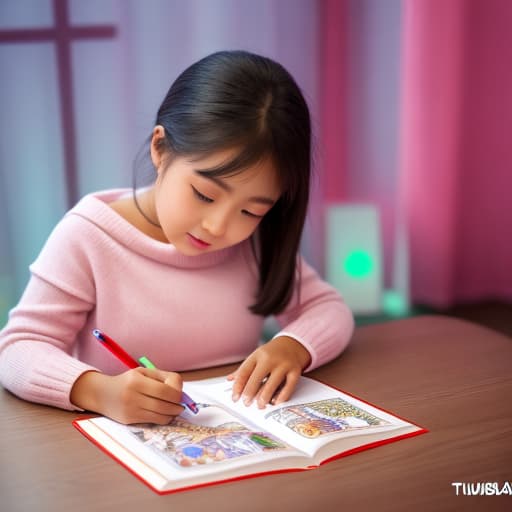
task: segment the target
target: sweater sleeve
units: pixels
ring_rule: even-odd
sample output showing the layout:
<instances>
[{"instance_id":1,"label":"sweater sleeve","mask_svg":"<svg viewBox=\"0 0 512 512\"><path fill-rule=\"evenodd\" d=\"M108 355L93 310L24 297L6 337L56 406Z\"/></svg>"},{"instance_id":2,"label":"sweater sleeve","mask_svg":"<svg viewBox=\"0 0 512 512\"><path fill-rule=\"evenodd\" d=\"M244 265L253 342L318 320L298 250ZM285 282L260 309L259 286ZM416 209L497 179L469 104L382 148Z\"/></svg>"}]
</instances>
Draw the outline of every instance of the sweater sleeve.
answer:
<instances>
[{"instance_id":1,"label":"sweater sleeve","mask_svg":"<svg viewBox=\"0 0 512 512\"><path fill-rule=\"evenodd\" d=\"M76 409L69 399L71 387L81 373L93 369L72 356L77 332L82 328L94 303L94 287L90 269L73 222L65 218L54 230L37 259L31 267L31 278L18 305L10 312L8 322L0 334L0 384L23 399L71 410Z\"/></svg>"},{"instance_id":2,"label":"sweater sleeve","mask_svg":"<svg viewBox=\"0 0 512 512\"><path fill-rule=\"evenodd\" d=\"M282 329L274 337L285 336L292 337L302 344L309 352L311 356L311 362L305 371L310 371L330 361L340 354L348 344L352 335L354 327L354 321L352 313L335 288L321 279L312 267L300 257L299 264L299 278L292 297L286 309L275 317Z\"/></svg>"}]
</instances>

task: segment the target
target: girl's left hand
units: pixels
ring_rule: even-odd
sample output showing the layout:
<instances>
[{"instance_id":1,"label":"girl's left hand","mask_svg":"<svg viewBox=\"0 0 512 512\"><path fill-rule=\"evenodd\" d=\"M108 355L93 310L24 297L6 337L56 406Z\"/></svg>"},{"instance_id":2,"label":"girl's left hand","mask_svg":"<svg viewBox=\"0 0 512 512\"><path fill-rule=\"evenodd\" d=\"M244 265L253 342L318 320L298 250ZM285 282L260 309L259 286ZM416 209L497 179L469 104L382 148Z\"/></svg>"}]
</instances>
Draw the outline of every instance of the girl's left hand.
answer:
<instances>
[{"instance_id":1,"label":"girl's left hand","mask_svg":"<svg viewBox=\"0 0 512 512\"><path fill-rule=\"evenodd\" d=\"M279 404L289 399L295 388L302 372L310 363L311 358L309 353L304 346L291 337L281 336L271 340L257 349L241 364L237 370L228 376L228 380L234 380L232 394L234 402L242 397L244 404L249 406L256 397L258 408L264 408L268 403Z\"/></svg>"}]
</instances>

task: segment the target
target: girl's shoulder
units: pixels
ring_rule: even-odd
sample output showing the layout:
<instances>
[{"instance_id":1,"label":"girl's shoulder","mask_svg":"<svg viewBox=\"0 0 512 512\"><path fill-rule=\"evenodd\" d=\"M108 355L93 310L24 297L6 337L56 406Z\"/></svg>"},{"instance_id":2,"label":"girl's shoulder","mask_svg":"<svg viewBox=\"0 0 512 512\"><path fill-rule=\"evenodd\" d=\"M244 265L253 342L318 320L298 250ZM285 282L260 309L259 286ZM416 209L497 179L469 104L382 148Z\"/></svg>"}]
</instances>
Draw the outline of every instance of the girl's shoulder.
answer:
<instances>
[{"instance_id":1,"label":"girl's shoulder","mask_svg":"<svg viewBox=\"0 0 512 512\"><path fill-rule=\"evenodd\" d=\"M98 236L107 232L115 225L115 221L117 216L109 206L110 199L121 195L125 192L124 188L119 190L111 190L94 193L84 196L70 211L69 209L55 226L49 236L45 244L45 248L52 247L55 251L64 250L68 250L79 245L91 245L91 240Z\"/></svg>"}]
</instances>

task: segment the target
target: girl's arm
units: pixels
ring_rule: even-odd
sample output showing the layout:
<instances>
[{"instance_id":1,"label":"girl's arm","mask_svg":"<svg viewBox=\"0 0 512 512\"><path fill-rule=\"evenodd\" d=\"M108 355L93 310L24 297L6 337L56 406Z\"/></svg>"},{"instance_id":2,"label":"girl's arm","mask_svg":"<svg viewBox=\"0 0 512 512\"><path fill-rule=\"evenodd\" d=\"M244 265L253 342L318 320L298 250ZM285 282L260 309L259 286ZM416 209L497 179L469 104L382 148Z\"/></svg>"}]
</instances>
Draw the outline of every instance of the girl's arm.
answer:
<instances>
[{"instance_id":1,"label":"girl's arm","mask_svg":"<svg viewBox=\"0 0 512 512\"><path fill-rule=\"evenodd\" d=\"M35 262L30 266L31 278L18 304L10 313L8 323L0 333L0 381L3 386L24 399L66 409L77 409L68 399L72 384L84 372L95 369L72 356L77 333L82 329L91 310L95 307L96 297L94 279L88 249L96 243L93 230L80 217L67 215L54 228Z\"/></svg>"},{"instance_id":2,"label":"girl's arm","mask_svg":"<svg viewBox=\"0 0 512 512\"><path fill-rule=\"evenodd\" d=\"M3 386L23 399L67 409L76 409L69 399L69 392L74 381L84 372L95 369L77 359L71 355L76 334L82 327L93 304L61 289L38 276L33 275L18 305L11 311L7 325L0 333L0 381Z\"/></svg>"},{"instance_id":3,"label":"girl's arm","mask_svg":"<svg viewBox=\"0 0 512 512\"><path fill-rule=\"evenodd\" d=\"M184 410L180 405L182 384L181 377L175 373L139 368L112 376L103 373L71 356L74 338L83 325L92 304L62 290L37 276L33 276L18 306L11 312L9 322L4 330L0 332L0 383L20 398L69 410L83 409L99 413L124 423L148 422L166 424Z\"/></svg>"}]
</instances>

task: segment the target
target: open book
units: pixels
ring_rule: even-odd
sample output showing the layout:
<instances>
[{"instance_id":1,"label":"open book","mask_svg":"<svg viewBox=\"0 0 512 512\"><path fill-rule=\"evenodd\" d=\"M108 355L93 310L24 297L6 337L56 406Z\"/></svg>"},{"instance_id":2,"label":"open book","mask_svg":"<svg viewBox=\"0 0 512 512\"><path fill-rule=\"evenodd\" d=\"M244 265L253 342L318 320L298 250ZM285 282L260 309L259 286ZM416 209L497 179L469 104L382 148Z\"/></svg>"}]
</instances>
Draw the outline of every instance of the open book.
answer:
<instances>
[{"instance_id":1,"label":"open book","mask_svg":"<svg viewBox=\"0 0 512 512\"><path fill-rule=\"evenodd\" d=\"M311 469L323 463L370 447L426 432L424 428L419 427L345 393L310 378L302 377L291 400L280 405L258 409L255 404L248 407L241 402L234 403L231 398L231 383L224 377L184 383L184 391L194 398L200 411L195 415L186 410L168 425L162 426L150 424L123 425L104 417L77 419L73 423L76 428L157 492L161 494L224 481L276 472Z\"/></svg>"}]
</instances>

